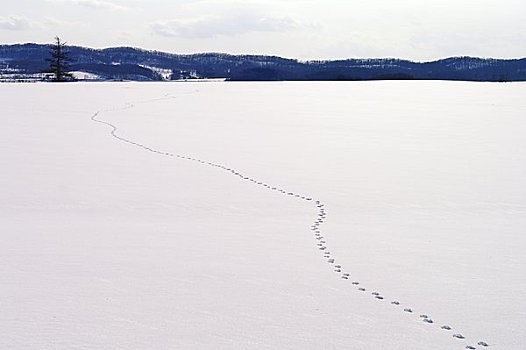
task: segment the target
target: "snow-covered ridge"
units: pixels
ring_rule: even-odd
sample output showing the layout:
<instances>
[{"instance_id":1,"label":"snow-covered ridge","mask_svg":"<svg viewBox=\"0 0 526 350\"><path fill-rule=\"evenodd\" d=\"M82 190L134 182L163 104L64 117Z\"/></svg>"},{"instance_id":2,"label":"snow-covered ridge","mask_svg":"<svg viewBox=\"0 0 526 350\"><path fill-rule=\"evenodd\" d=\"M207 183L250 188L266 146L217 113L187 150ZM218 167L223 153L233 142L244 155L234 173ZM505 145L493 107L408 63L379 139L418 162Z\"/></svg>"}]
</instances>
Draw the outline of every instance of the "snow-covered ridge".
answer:
<instances>
[{"instance_id":1,"label":"snow-covered ridge","mask_svg":"<svg viewBox=\"0 0 526 350\"><path fill-rule=\"evenodd\" d=\"M256 55L233 55L221 53L176 54L125 47L109 48L99 50L73 46L69 48L72 60L72 70L85 71L110 79L165 80L177 80L183 78L200 78L226 78L230 80L391 80L399 79L438 80L497 81L526 81L524 70L526 66L526 59L502 59L463 57L456 57L427 62L414 62L406 60L391 58L372 59L320 60L303 61L274 56ZM28 74L40 72L46 68L46 58L49 54L47 45L25 44L0 46L0 58L10 61L12 66Z\"/></svg>"},{"instance_id":2,"label":"snow-covered ridge","mask_svg":"<svg viewBox=\"0 0 526 350\"><path fill-rule=\"evenodd\" d=\"M147 68L153 71L158 74L161 78L163 80L171 80L172 75L173 73L172 69L165 69L152 66L144 65L139 65L142 67Z\"/></svg>"}]
</instances>

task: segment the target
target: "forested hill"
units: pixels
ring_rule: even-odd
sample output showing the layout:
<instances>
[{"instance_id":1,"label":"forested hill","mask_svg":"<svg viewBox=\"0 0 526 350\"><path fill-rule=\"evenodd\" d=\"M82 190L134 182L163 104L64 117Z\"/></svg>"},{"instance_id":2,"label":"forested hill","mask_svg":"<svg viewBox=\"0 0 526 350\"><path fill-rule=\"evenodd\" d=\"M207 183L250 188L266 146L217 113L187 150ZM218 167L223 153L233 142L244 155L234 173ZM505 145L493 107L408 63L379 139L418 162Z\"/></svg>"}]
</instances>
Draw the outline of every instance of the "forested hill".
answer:
<instances>
[{"instance_id":1,"label":"forested hill","mask_svg":"<svg viewBox=\"0 0 526 350\"><path fill-rule=\"evenodd\" d=\"M397 59L353 59L329 61L301 61L273 56L243 55L233 55L218 53L208 53L188 55L182 55L124 47L110 48L101 50L72 46L68 48L71 59L71 70L88 73L91 79L104 80L140 80L144 81L210 78L224 78L235 81L318 80L401 80L416 79L439 80L488 81L526 81L526 58L509 60L457 57L430 62L415 62ZM19 44L17 45L0 45L0 77L20 77L36 75L47 70L50 49L49 45L31 44Z\"/></svg>"}]
</instances>

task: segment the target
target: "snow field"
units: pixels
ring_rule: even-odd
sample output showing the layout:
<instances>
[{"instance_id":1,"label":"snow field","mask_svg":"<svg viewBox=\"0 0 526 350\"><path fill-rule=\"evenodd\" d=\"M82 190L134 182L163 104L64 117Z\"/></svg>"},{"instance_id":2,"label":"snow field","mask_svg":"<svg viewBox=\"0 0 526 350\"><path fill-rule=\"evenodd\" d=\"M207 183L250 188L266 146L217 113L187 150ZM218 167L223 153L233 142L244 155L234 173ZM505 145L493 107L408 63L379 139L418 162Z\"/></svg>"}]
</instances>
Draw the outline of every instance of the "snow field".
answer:
<instances>
[{"instance_id":1,"label":"snow field","mask_svg":"<svg viewBox=\"0 0 526 350\"><path fill-rule=\"evenodd\" d=\"M1 304L2 341L10 348L152 348L260 348L451 349L487 343L494 348L520 349L524 342L524 269L523 238L520 233L524 226L524 157L523 84L478 84L423 82L368 83L176 84L131 84L3 85L5 170L0 178L6 196L0 203L5 223ZM50 96L61 96L65 102L56 106L49 103Z\"/></svg>"}]
</instances>

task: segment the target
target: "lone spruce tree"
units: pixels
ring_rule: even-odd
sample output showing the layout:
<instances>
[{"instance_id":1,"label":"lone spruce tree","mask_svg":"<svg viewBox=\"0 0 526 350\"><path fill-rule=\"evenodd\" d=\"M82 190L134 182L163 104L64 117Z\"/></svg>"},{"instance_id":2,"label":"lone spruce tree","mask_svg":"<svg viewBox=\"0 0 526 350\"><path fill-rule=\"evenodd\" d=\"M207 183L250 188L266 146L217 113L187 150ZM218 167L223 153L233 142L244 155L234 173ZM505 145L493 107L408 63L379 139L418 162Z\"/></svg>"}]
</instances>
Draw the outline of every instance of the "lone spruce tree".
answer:
<instances>
[{"instance_id":1,"label":"lone spruce tree","mask_svg":"<svg viewBox=\"0 0 526 350\"><path fill-rule=\"evenodd\" d=\"M57 35L53 44L51 44L51 50L50 52L51 58L48 59L49 63L50 61L49 70L53 75L53 81L60 82L69 81L73 80L72 74L68 72L69 64L71 60L67 51L65 42L62 42L60 38Z\"/></svg>"}]
</instances>

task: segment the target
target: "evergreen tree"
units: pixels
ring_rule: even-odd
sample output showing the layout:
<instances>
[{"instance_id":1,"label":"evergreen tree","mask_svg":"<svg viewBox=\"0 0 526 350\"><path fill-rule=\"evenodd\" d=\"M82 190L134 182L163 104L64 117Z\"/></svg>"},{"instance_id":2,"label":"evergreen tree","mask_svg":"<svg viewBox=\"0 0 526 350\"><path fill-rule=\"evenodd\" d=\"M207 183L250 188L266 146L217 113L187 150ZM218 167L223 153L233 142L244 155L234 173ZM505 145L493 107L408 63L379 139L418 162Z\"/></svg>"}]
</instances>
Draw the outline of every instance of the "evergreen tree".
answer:
<instances>
[{"instance_id":1,"label":"evergreen tree","mask_svg":"<svg viewBox=\"0 0 526 350\"><path fill-rule=\"evenodd\" d=\"M67 51L65 42L62 42L60 38L57 36L55 38L55 42L50 46L51 50L50 52L51 58L47 60L50 62L49 68L50 72L54 75L53 81L60 82L69 81L73 80L72 74L68 73L69 65L71 60Z\"/></svg>"}]
</instances>

